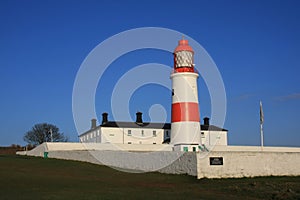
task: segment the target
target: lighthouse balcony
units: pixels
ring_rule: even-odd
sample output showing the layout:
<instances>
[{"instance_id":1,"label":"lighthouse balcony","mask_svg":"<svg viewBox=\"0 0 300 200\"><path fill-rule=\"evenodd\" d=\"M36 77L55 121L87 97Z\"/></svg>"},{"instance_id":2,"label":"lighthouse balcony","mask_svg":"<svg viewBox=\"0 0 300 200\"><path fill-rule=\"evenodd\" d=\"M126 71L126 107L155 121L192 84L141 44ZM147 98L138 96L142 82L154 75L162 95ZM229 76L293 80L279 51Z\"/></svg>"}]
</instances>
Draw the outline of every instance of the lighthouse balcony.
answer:
<instances>
[{"instance_id":1,"label":"lighthouse balcony","mask_svg":"<svg viewBox=\"0 0 300 200\"><path fill-rule=\"evenodd\" d=\"M180 73L185 72L198 73L198 71L193 67L178 67L174 69L173 68L172 73Z\"/></svg>"}]
</instances>

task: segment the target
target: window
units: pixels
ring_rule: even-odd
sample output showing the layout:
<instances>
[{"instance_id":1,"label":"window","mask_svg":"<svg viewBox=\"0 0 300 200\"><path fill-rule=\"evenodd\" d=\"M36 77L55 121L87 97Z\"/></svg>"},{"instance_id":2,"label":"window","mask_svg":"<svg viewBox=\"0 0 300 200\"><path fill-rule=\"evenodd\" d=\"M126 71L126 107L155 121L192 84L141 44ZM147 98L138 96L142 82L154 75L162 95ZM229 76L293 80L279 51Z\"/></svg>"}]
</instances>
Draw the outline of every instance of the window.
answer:
<instances>
[{"instance_id":1,"label":"window","mask_svg":"<svg viewBox=\"0 0 300 200\"><path fill-rule=\"evenodd\" d=\"M131 136L132 135L131 130L128 130L128 136Z\"/></svg>"},{"instance_id":2,"label":"window","mask_svg":"<svg viewBox=\"0 0 300 200\"><path fill-rule=\"evenodd\" d=\"M153 137L156 137L157 135L155 129L153 132Z\"/></svg>"},{"instance_id":3,"label":"window","mask_svg":"<svg viewBox=\"0 0 300 200\"><path fill-rule=\"evenodd\" d=\"M156 142L153 142L153 144L156 144Z\"/></svg>"},{"instance_id":4,"label":"window","mask_svg":"<svg viewBox=\"0 0 300 200\"><path fill-rule=\"evenodd\" d=\"M193 152L196 152L196 147L193 147Z\"/></svg>"},{"instance_id":5,"label":"window","mask_svg":"<svg viewBox=\"0 0 300 200\"><path fill-rule=\"evenodd\" d=\"M141 135L144 136L144 130L141 130Z\"/></svg>"},{"instance_id":6,"label":"window","mask_svg":"<svg viewBox=\"0 0 300 200\"><path fill-rule=\"evenodd\" d=\"M201 132L201 138L205 138L204 132Z\"/></svg>"},{"instance_id":7,"label":"window","mask_svg":"<svg viewBox=\"0 0 300 200\"><path fill-rule=\"evenodd\" d=\"M128 144L133 144L130 142L128 142Z\"/></svg>"},{"instance_id":8,"label":"window","mask_svg":"<svg viewBox=\"0 0 300 200\"><path fill-rule=\"evenodd\" d=\"M183 151L186 152L188 152L188 147L183 147Z\"/></svg>"}]
</instances>

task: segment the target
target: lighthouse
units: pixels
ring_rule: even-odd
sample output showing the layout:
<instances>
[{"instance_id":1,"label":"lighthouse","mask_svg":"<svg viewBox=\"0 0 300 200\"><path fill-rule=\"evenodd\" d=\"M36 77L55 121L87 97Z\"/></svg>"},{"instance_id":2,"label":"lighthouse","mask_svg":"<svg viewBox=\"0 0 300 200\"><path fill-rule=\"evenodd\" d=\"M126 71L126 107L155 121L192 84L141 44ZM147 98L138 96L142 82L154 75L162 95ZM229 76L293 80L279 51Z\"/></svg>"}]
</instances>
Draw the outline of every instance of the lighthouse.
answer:
<instances>
[{"instance_id":1,"label":"lighthouse","mask_svg":"<svg viewBox=\"0 0 300 200\"><path fill-rule=\"evenodd\" d=\"M174 145L174 150L187 151L198 151L197 147L200 143L200 118L198 98L198 91L197 86L198 72L194 68L194 52L191 46L189 46L188 41L183 38L178 44L174 51L174 68L172 72L170 77L172 81L172 104L171 127L171 138L170 142Z\"/></svg>"}]
</instances>

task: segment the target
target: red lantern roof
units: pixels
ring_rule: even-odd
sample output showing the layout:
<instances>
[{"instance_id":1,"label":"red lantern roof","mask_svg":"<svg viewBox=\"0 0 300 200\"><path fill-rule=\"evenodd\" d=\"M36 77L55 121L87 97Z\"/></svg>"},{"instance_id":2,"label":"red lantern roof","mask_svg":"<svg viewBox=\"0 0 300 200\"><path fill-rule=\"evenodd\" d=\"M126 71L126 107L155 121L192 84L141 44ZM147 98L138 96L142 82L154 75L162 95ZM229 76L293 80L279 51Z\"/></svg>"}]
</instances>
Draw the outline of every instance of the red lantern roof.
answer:
<instances>
[{"instance_id":1,"label":"red lantern roof","mask_svg":"<svg viewBox=\"0 0 300 200\"><path fill-rule=\"evenodd\" d=\"M188 41L188 40L183 39L178 42L178 46L175 48L174 53L181 51L189 51L194 53L194 52L191 46L189 46Z\"/></svg>"}]
</instances>

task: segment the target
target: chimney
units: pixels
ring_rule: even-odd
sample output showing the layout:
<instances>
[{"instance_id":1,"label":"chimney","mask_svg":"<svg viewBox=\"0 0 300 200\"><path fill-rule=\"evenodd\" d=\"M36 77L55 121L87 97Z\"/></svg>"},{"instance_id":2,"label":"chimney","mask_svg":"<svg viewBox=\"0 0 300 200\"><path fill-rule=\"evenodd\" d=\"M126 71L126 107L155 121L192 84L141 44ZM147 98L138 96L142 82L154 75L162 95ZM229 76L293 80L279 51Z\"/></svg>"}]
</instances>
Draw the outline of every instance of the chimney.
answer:
<instances>
[{"instance_id":1,"label":"chimney","mask_svg":"<svg viewBox=\"0 0 300 200\"><path fill-rule=\"evenodd\" d=\"M210 125L209 122L210 119L207 117L205 117L204 120L204 125L210 126L208 125Z\"/></svg>"},{"instance_id":2,"label":"chimney","mask_svg":"<svg viewBox=\"0 0 300 200\"><path fill-rule=\"evenodd\" d=\"M104 112L103 114L102 112L102 124L106 124L108 121L108 113Z\"/></svg>"},{"instance_id":3,"label":"chimney","mask_svg":"<svg viewBox=\"0 0 300 200\"><path fill-rule=\"evenodd\" d=\"M97 128L96 127L96 122L97 120L93 118L91 121L91 129Z\"/></svg>"},{"instance_id":4,"label":"chimney","mask_svg":"<svg viewBox=\"0 0 300 200\"><path fill-rule=\"evenodd\" d=\"M142 124L143 123L142 116L142 112L137 112L136 115L136 123L141 123Z\"/></svg>"}]
</instances>

